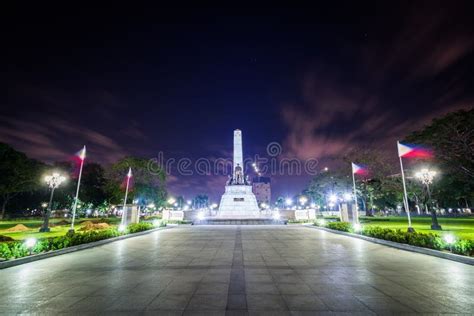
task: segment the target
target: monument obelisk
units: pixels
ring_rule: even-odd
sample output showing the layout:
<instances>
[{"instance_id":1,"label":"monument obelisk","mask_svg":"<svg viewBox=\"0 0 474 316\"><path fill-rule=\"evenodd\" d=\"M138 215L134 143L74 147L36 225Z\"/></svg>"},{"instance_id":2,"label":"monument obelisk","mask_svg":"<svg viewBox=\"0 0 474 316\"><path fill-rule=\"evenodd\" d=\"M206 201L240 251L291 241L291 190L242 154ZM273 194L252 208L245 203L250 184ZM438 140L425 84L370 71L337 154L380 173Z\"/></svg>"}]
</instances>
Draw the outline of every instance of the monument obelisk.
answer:
<instances>
[{"instance_id":1,"label":"monument obelisk","mask_svg":"<svg viewBox=\"0 0 474 316\"><path fill-rule=\"evenodd\" d=\"M243 160L242 139L242 133L239 129L235 130L234 129L233 150L233 178L236 179L236 173L237 166L240 166L242 170L242 178L244 175L243 164Z\"/></svg>"},{"instance_id":2,"label":"monument obelisk","mask_svg":"<svg viewBox=\"0 0 474 316\"><path fill-rule=\"evenodd\" d=\"M252 187L244 176L243 154L242 143L242 131L238 130L234 130L233 149L233 166L232 177L229 178L225 187L225 192L222 196L217 217L224 218L235 219L258 218L260 217L260 211L255 196L252 191Z\"/></svg>"}]
</instances>

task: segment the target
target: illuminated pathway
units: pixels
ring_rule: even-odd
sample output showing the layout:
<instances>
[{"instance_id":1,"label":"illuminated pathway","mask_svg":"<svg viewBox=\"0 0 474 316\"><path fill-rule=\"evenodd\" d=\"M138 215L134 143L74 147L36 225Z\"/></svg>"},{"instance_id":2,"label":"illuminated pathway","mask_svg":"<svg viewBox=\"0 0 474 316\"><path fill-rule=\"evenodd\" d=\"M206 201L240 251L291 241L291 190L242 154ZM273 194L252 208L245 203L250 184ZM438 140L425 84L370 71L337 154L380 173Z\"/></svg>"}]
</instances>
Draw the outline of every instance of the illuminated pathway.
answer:
<instances>
[{"instance_id":1,"label":"illuminated pathway","mask_svg":"<svg viewBox=\"0 0 474 316\"><path fill-rule=\"evenodd\" d=\"M0 271L0 313L9 314L16 312L96 314L124 312L132 314L144 312L174 315L201 313L205 315L251 315L260 311L271 311L270 315L309 314L318 311L357 313L364 315L375 313L466 313L474 311L472 295L474 280L474 267L434 257L402 251L360 240L299 226L190 226L170 229L32 263Z\"/></svg>"}]
</instances>

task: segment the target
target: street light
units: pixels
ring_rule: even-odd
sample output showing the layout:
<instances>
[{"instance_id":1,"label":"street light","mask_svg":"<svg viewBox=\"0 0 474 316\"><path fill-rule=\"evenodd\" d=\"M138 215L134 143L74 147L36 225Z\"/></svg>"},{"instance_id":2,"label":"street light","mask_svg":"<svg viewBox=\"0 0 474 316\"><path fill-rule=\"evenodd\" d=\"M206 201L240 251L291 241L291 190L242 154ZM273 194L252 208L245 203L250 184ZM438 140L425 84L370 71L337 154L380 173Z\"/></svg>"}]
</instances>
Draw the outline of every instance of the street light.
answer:
<instances>
[{"instance_id":1,"label":"street light","mask_svg":"<svg viewBox=\"0 0 474 316\"><path fill-rule=\"evenodd\" d=\"M300 204L303 206L307 203L308 200L306 196L301 196L299 199Z\"/></svg>"},{"instance_id":2,"label":"street light","mask_svg":"<svg viewBox=\"0 0 474 316\"><path fill-rule=\"evenodd\" d=\"M59 187L60 184L66 180L66 178L58 173L57 172L53 172L53 173L54 174L45 176L44 180L48 185L51 189L51 193L50 197L49 204L47 211L45 213L44 220L42 226L39 231L42 232L48 232L50 231L49 224L49 219L52 209L52 202L55 189Z\"/></svg>"},{"instance_id":3,"label":"street light","mask_svg":"<svg viewBox=\"0 0 474 316\"><path fill-rule=\"evenodd\" d=\"M432 222L431 229L436 230L442 230L442 228L439 224L437 218L436 212L434 208L430 207L431 201L431 195L430 186L433 182L433 180L437 173L434 171L427 168L424 168L419 171L415 173L415 177L421 181L426 187L427 192L428 196L428 208L431 213L432 218Z\"/></svg>"},{"instance_id":4,"label":"street light","mask_svg":"<svg viewBox=\"0 0 474 316\"><path fill-rule=\"evenodd\" d=\"M292 199L290 198L286 198L285 203L287 206L291 206L293 203Z\"/></svg>"},{"instance_id":5,"label":"street light","mask_svg":"<svg viewBox=\"0 0 474 316\"><path fill-rule=\"evenodd\" d=\"M337 202L338 198L336 194L330 194L329 199L329 201L335 204Z\"/></svg>"}]
</instances>

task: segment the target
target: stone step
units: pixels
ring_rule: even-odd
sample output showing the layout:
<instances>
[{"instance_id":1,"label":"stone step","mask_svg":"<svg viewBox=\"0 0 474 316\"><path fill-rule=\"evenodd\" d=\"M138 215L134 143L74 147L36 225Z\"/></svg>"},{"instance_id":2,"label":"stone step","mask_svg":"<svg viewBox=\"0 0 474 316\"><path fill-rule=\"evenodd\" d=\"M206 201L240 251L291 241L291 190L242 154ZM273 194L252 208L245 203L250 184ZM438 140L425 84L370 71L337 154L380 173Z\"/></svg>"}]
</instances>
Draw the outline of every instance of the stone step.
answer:
<instances>
[{"instance_id":1,"label":"stone step","mask_svg":"<svg viewBox=\"0 0 474 316\"><path fill-rule=\"evenodd\" d=\"M288 221L284 220L264 219L205 219L201 220L197 220L193 221L193 225L286 225Z\"/></svg>"}]
</instances>

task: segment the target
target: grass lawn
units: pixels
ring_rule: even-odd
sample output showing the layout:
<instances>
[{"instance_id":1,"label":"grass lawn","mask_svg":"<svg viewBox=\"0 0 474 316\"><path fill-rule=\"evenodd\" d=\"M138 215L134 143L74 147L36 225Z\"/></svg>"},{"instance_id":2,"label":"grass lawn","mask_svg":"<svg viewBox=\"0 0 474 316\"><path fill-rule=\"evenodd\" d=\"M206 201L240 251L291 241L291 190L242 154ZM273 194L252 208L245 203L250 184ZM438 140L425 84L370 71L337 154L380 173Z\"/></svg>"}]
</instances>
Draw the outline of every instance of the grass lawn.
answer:
<instances>
[{"instance_id":1,"label":"grass lawn","mask_svg":"<svg viewBox=\"0 0 474 316\"><path fill-rule=\"evenodd\" d=\"M49 232L40 233L39 230L42 224L42 219L24 220L21 219L17 220L0 221L0 235L8 236L13 238L16 240L23 240L29 238L35 238L37 239L42 238L62 236L66 234L70 228L70 224L66 225L55 225L55 223L64 222L64 219L59 219L51 218L50 221L50 227L51 231ZM29 228L29 231L15 232L9 232L5 230L12 227L18 224L22 224ZM75 231L82 227L80 223L86 220L98 220L93 218L83 219L76 219ZM120 221L120 219L110 218L111 224L109 225L114 225Z\"/></svg>"},{"instance_id":2,"label":"grass lawn","mask_svg":"<svg viewBox=\"0 0 474 316\"><path fill-rule=\"evenodd\" d=\"M444 230L441 231L431 230L431 217L412 217L412 225L417 232L432 233L440 235L451 233L461 239L470 239L474 240L474 217L466 218L442 218L438 217L438 221ZM407 230L408 224L407 217L361 217L361 223L365 226L377 226L395 229Z\"/></svg>"}]
</instances>

